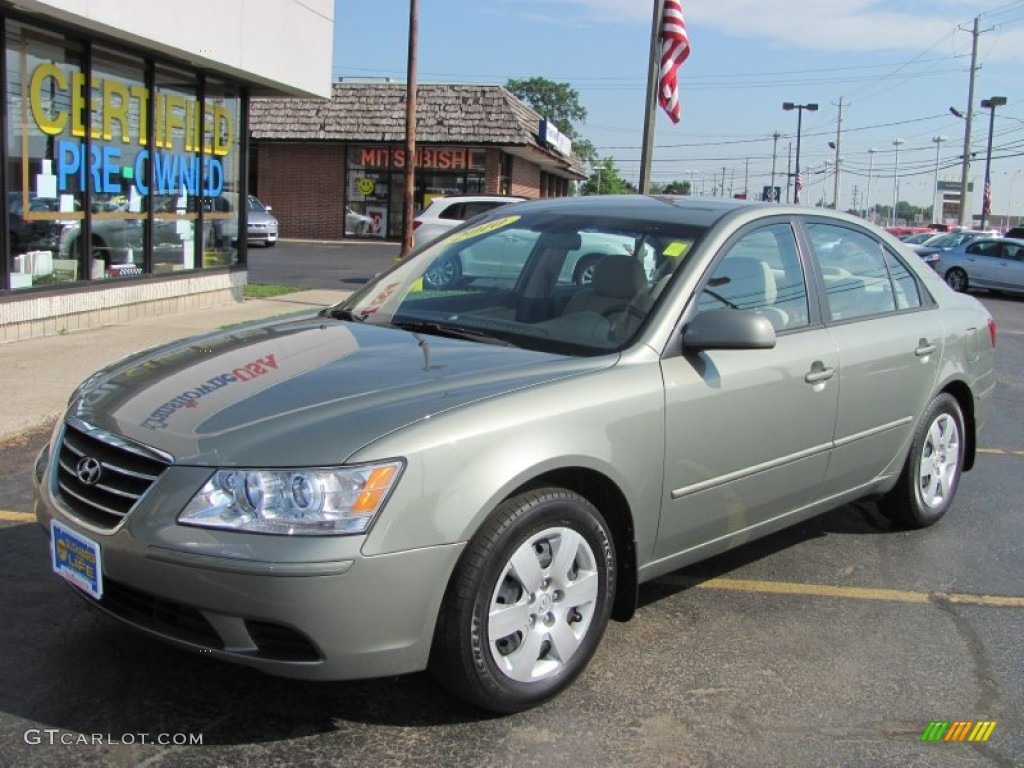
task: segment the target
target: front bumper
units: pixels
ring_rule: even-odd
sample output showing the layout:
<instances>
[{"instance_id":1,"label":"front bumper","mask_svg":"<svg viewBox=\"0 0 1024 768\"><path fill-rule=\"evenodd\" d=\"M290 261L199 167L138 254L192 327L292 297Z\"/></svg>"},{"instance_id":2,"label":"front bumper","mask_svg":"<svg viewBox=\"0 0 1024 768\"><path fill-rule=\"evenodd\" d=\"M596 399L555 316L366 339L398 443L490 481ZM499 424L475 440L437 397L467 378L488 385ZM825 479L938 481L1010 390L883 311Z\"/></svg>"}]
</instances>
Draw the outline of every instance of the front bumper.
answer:
<instances>
[{"instance_id":1,"label":"front bumper","mask_svg":"<svg viewBox=\"0 0 1024 768\"><path fill-rule=\"evenodd\" d=\"M177 646L257 668L272 674L303 679L338 680L387 676L425 669L436 622L447 583L462 549L462 544L429 547L370 557L361 555L362 536L291 537L218 531L178 525L175 520L186 488L193 492L210 470L171 466L121 525L108 532L80 522L51 488L48 462L42 457L37 467L36 520L50 533L53 518L100 544L104 590L98 600L75 588L88 603L133 626Z\"/></svg>"}]
</instances>

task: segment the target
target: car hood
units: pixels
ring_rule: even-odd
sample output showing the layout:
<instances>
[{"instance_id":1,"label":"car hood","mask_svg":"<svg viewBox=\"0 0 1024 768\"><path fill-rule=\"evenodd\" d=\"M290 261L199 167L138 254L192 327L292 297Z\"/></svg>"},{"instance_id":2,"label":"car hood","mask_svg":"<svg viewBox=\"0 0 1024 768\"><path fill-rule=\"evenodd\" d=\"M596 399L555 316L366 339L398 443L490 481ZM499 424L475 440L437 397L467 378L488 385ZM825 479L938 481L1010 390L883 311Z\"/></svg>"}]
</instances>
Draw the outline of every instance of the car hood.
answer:
<instances>
[{"instance_id":1,"label":"car hood","mask_svg":"<svg viewBox=\"0 0 1024 768\"><path fill-rule=\"evenodd\" d=\"M255 325L182 341L130 357L95 374L79 390L69 409L69 416L171 455L177 463L216 466L302 466L338 463L377 438L414 423L484 398L613 365L617 357L581 358L419 334L393 328L309 317Z\"/></svg>"}]
</instances>

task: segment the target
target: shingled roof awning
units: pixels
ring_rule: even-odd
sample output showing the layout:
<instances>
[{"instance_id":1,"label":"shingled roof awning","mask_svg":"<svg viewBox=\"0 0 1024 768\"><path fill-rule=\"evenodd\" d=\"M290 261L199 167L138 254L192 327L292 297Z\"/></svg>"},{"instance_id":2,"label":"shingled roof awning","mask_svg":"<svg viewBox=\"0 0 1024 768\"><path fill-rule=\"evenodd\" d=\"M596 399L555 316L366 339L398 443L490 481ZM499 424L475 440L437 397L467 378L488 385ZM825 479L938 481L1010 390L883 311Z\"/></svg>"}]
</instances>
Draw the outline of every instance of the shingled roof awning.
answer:
<instances>
[{"instance_id":1,"label":"shingled roof awning","mask_svg":"<svg viewBox=\"0 0 1024 768\"><path fill-rule=\"evenodd\" d=\"M538 141L539 114L500 85L419 84L416 96L416 142L422 144L457 144L483 146L499 146L511 154L527 158L549 173L572 179L585 179L588 175L578 157L566 157L543 145ZM252 139L270 141L341 141L355 143L396 143L405 141L406 86L402 83L340 83L333 83L332 99L298 98L252 98L250 105L250 129Z\"/></svg>"}]
</instances>

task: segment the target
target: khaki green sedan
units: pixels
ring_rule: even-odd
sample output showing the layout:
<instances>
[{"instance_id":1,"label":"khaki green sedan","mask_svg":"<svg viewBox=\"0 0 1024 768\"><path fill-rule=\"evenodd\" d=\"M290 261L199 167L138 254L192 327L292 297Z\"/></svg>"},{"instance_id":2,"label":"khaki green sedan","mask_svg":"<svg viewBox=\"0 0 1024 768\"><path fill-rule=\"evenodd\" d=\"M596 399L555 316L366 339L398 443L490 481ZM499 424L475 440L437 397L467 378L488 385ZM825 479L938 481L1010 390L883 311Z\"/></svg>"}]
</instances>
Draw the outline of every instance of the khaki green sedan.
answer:
<instances>
[{"instance_id":1,"label":"khaki green sedan","mask_svg":"<svg viewBox=\"0 0 1024 768\"><path fill-rule=\"evenodd\" d=\"M49 535L51 567L95 608L179 647L289 677L337 681L432 670L440 684L484 709L507 713L538 705L563 691L586 668L610 619L626 621L636 609L639 584L855 500L871 497L898 528L931 526L952 508L961 473L971 469L994 389L995 324L978 300L955 293L922 261L883 231L849 215L804 207L670 197L623 196L545 200L509 205L459 227L382 274L345 302L319 312L236 328L138 353L99 372L80 385L36 465L38 519ZM469 276L448 267L471 252L479 269ZM587 260L593 266L585 282L564 266Z\"/></svg>"}]
</instances>

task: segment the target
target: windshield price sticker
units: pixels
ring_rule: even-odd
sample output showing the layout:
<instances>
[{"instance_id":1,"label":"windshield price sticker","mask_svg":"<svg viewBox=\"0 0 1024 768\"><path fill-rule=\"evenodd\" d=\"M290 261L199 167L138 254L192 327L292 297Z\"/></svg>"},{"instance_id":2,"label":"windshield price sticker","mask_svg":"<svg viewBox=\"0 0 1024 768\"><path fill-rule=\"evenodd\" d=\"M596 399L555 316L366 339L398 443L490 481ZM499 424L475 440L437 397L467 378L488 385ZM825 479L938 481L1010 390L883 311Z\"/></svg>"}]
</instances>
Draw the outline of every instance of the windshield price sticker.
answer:
<instances>
[{"instance_id":1,"label":"windshield price sticker","mask_svg":"<svg viewBox=\"0 0 1024 768\"><path fill-rule=\"evenodd\" d=\"M53 520L51 524L51 544L52 564L55 572L96 599L101 598L103 590L100 547L98 543Z\"/></svg>"},{"instance_id":2,"label":"windshield price sticker","mask_svg":"<svg viewBox=\"0 0 1024 768\"><path fill-rule=\"evenodd\" d=\"M484 223L444 239L446 243L455 243L470 239L505 227L517 221L521 218L519 215L505 217Z\"/></svg>"}]
</instances>

